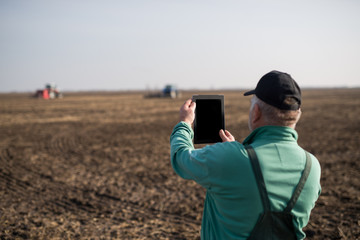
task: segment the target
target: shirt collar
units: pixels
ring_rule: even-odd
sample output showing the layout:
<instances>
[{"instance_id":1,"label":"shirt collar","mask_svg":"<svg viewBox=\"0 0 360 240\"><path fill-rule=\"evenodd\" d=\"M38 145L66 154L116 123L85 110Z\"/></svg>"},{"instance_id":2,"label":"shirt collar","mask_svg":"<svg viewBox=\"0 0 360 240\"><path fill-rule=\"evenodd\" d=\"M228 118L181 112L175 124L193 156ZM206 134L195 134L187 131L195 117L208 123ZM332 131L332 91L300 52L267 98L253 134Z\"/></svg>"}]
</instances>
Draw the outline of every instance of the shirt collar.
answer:
<instances>
[{"instance_id":1,"label":"shirt collar","mask_svg":"<svg viewBox=\"0 0 360 240\"><path fill-rule=\"evenodd\" d=\"M291 141L296 142L298 138L298 135L295 129L289 127L279 126L264 126L258 128L251 132L251 133L243 142L244 146L252 143L258 139L263 139L275 141Z\"/></svg>"}]
</instances>

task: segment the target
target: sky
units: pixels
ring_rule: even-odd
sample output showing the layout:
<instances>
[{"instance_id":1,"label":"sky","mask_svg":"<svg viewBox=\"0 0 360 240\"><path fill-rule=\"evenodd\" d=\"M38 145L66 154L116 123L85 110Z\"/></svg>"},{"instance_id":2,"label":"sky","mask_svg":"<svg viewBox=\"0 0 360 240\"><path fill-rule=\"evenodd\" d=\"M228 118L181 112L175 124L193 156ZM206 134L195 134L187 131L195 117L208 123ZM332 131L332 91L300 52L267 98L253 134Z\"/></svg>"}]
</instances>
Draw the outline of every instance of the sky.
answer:
<instances>
[{"instance_id":1,"label":"sky","mask_svg":"<svg viewBox=\"0 0 360 240\"><path fill-rule=\"evenodd\" d=\"M304 0L300 1L278 0L139 0L102 0L0 0L0 92L31 92L44 87L46 83L55 83L62 91L129 90L147 90L160 89L166 84L175 84L181 89L231 89L254 88L261 77L269 71L276 70L289 73L301 87L360 87L360 0Z\"/></svg>"}]
</instances>

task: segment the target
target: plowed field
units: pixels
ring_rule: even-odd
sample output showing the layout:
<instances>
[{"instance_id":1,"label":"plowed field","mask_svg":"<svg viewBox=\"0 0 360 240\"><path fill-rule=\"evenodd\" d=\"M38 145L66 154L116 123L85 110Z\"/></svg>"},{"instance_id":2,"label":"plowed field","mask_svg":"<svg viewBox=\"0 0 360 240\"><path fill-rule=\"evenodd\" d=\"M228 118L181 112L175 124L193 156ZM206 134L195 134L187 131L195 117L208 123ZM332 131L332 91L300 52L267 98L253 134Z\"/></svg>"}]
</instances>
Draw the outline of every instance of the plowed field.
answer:
<instances>
[{"instance_id":1,"label":"plowed field","mask_svg":"<svg viewBox=\"0 0 360 240\"><path fill-rule=\"evenodd\" d=\"M25 94L0 94L0 239L198 239L205 191L193 182L183 180L175 174L171 167L169 156L170 152L169 137L173 127L177 123L179 107L195 92L184 92L181 99L144 98L144 92L107 92L103 93L67 93L63 99L51 100L34 99ZM302 117L297 127L300 145L317 156L322 166L322 193L312 213L309 224L305 230L309 239L360 239L360 89L339 89L335 90L303 90ZM211 92L225 95L226 128L235 135L237 140L242 141L249 133L247 122L249 99L236 91Z\"/></svg>"}]
</instances>

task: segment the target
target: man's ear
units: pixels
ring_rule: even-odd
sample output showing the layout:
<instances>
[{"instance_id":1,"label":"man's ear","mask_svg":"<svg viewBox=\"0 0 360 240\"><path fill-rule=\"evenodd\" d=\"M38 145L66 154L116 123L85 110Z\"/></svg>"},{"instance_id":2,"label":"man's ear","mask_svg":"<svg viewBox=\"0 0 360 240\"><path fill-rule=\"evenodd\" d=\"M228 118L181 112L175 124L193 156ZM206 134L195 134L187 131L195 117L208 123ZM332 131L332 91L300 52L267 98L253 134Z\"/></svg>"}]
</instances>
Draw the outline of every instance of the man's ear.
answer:
<instances>
[{"instance_id":1,"label":"man's ear","mask_svg":"<svg viewBox=\"0 0 360 240\"><path fill-rule=\"evenodd\" d=\"M252 122L254 126L260 125L259 124L261 120L262 114L259 106L256 102L254 105L254 106L252 114L253 114L252 118Z\"/></svg>"}]
</instances>

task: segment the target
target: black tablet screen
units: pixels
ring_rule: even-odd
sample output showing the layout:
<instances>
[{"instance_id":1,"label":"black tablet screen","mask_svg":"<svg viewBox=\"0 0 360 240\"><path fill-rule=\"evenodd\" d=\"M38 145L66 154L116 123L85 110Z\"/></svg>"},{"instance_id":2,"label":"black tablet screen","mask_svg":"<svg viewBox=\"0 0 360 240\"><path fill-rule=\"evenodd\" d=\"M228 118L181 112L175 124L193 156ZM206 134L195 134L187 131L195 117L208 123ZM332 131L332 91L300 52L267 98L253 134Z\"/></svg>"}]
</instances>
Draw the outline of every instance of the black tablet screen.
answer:
<instances>
[{"instance_id":1,"label":"black tablet screen","mask_svg":"<svg viewBox=\"0 0 360 240\"><path fill-rule=\"evenodd\" d=\"M219 131L224 128L223 103L220 99L196 99L195 121L194 130L195 136L194 143L209 143L220 142L222 141L219 135Z\"/></svg>"}]
</instances>

